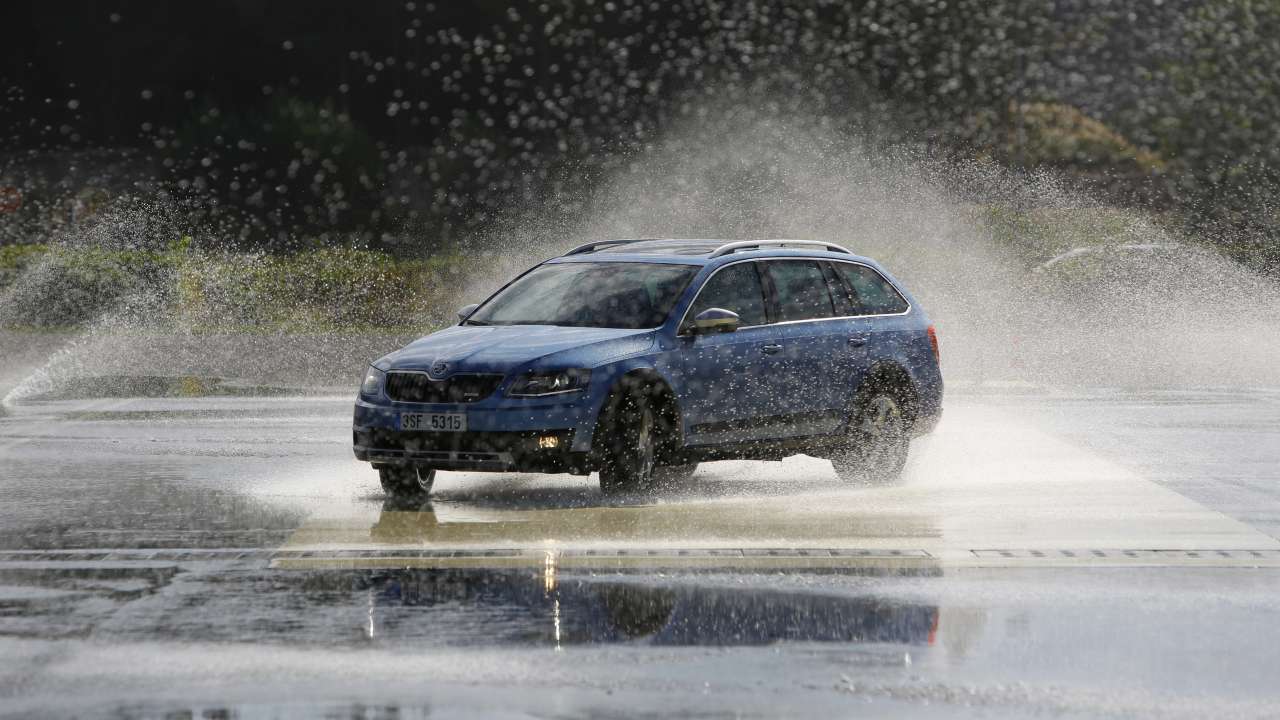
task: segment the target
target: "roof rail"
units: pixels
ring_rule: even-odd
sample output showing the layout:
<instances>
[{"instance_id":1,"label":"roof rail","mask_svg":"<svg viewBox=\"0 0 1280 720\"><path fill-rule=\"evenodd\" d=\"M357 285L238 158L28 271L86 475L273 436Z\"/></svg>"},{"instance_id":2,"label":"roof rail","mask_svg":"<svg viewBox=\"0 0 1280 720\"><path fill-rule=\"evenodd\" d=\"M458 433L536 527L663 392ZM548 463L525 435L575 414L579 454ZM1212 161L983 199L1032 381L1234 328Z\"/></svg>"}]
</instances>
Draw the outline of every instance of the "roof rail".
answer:
<instances>
[{"instance_id":1,"label":"roof rail","mask_svg":"<svg viewBox=\"0 0 1280 720\"><path fill-rule=\"evenodd\" d=\"M591 252L597 249L610 246L641 242L650 239L646 238L639 238L637 239L621 239L597 241L580 245L565 253L564 256L567 256Z\"/></svg>"},{"instance_id":2,"label":"roof rail","mask_svg":"<svg viewBox=\"0 0 1280 720\"><path fill-rule=\"evenodd\" d=\"M836 244L822 241L781 239L741 241L724 244L714 250L708 257L714 258L733 253L740 250L753 249L759 249L766 246L784 247L789 246L824 247L827 251L854 254L851 250Z\"/></svg>"}]
</instances>

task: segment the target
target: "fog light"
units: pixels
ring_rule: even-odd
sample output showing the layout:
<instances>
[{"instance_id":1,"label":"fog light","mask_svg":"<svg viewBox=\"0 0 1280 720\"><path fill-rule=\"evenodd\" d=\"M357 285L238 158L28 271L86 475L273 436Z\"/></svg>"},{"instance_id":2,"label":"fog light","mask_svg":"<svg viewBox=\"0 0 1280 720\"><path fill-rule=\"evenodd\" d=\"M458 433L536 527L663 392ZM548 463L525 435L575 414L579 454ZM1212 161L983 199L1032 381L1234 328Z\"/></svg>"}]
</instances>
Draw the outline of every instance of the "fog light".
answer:
<instances>
[{"instance_id":1,"label":"fog light","mask_svg":"<svg viewBox=\"0 0 1280 720\"><path fill-rule=\"evenodd\" d=\"M559 437L552 435L550 436L541 436L538 440L538 445L540 449L556 449L559 445Z\"/></svg>"}]
</instances>

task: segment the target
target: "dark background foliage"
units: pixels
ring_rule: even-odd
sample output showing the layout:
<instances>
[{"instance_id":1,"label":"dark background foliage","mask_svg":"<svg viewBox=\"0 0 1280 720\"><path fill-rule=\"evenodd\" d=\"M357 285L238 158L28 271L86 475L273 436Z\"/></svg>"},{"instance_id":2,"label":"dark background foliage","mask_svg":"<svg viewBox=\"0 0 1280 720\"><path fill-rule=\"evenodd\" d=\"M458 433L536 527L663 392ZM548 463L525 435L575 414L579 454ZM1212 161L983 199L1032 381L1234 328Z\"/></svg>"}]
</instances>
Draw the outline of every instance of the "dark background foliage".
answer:
<instances>
[{"instance_id":1,"label":"dark background foliage","mask_svg":"<svg viewBox=\"0 0 1280 720\"><path fill-rule=\"evenodd\" d=\"M576 0L366 3L237 0L161 3L139 0L9 3L0 12L0 184L22 188L27 206L0 220L0 243L43 240L61 217L125 195L159 195L182 209L183 222L249 246L275 250L350 241L398 252L430 250L482 233L507 209L532 203L572 216L600 180L621 168L676 122L721 122L721 115L800 118L839 133L952 158L986 157L1016 168L1052 168L1111 203L1157 209L1258 267L1276 270L1280 95L1280 0L969 0L716 2L699 0Z\"/></svg>"}]
</instances>

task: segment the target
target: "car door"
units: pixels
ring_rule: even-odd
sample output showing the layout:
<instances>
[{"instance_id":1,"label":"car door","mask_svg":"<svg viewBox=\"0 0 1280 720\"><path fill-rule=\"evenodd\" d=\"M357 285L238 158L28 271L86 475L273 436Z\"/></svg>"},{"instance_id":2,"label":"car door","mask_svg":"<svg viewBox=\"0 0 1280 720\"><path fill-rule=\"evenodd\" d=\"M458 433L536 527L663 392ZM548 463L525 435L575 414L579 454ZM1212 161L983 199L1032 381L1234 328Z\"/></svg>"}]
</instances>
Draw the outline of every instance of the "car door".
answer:
<instances>
[{"instance_id":1,"label":"car door","mask_svg":"<svg viewBox=\"0 0 1280 720\"><path fill-rule=\"evenodd\" d=\"M687 443L691 445L704 445L749 440L758 437L761 417L769 411L768 392L763 376L770 362L766 347L770 342L769 319L763 281L756 262L746 261L723 266L708 278L691 305L681 326L682 386L679 390ZM693 318L711 307L737 312L741 321L740 329L732 332L699 335L692 332Z\"/></svg>"},{"instance_id":2,"label":"car door","mask_svg":"<svg viewBox=\"0 0 1280 720\"><path fill-rule=\"evenodd\" d=\"M765 420L770 436L779 438L823 434L835 431L843 418L844 399L849 390L841 383L848 368L848 348L845 337L836 330L836 311L828 273L820 261L809 258L764 260L765 276L777 319L770 327L770 341L765 350L769 358L765 374L769 387L767 403L771 406Z\"/></svg>"},{"instance_id":3,"label":"car door","mask_svg":"<svg viewBox=\"0 0 1280 720\"><path fill-rule=\"evenodd\" d=\"M854 394L868 371L871 363L871 348L875 342L872 320L864 316L866 312L859 302L857 295L841 270L852 265L836 261L824 261L822 265L828 280L828 286L833 298L836 316L830 322L830 332L840 338L833 350L833 361L836 365L832 388L835 393L833 400L835 407L847 409L851 407Z\"/></svg>"},{"instance_id":4,"label":"car door","mask_svg":"<svg viewBox=\"0 0 1280 720\"><path fill-rule=\"evenodd\" d=\"M848 320L851 326L848 331L866 337L862 349L863 358L855 368L850 387L858 387L871 364L879 360L901 356L903 347L909 344L913 336L910 323L907 317L910 307L905 298L876 270L863 264L844 261L832 261L830 265L848 297L851 307L849 315L856 316ZM851 402L847 409L852 410Z\"/></svg>"}]
</instances>

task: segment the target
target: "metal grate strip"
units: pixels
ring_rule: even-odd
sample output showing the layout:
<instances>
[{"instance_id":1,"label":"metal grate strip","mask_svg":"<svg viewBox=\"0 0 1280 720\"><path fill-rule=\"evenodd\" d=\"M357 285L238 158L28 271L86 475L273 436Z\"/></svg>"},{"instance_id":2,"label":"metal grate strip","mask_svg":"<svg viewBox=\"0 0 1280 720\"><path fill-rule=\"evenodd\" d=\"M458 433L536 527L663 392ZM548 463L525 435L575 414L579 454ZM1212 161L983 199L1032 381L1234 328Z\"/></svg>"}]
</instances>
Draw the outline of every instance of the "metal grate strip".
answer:
<instances>
[{"instance_id":1,"label":"metal grate strip","mask_svg":"<svg viewBox=\"0 0 1280 720\"><path fill-rule=\"evenodd\" d=\"M1135 560L1152 559L1169 560L1186 559L1273 560L1280 559L1280 549L1080 549L976 549L970 551L975 557L1009 559L1076 559Z\"/></svg>"}]
</instances>

